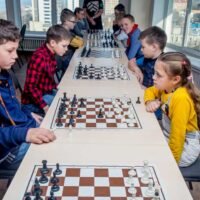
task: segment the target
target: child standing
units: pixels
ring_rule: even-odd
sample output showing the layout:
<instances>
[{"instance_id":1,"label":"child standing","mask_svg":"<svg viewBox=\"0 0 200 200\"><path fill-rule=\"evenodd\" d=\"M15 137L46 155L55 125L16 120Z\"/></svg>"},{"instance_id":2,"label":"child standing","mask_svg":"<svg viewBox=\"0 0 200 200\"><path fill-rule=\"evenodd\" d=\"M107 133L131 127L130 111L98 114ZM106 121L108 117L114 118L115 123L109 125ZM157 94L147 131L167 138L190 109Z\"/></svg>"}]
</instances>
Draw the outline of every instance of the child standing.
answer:
<instances>
[{"instance_id":1,"label":"child standing","mask_svg":"<svg viewBox=\"0 0 200 200\"><path fill-rule=\"evenodd\" d=\"M160 107L162 108L163 112L163 117L162 122L165 136L168 140L169 146L179 166L184 167L191 165L198 157L200 153L199 135L200 119L200 93L197 89L189 79L191 74L191 64L187 57L183 53L170 52L161 55L156 62L155 69L155 73L153 77L154 82L154 86L151 87L145 90L144 98L146 106L146 110L149 112L153 112Z\"/></svg>"},{"instance_id":2,"label":"child standing","mask_svg":"<svg viewBox=\"0 0 200 200\"><path fill-rule=\"evenodd\" d=\"M16 170L27 151L29 147L29 143L34 143L39 144L51 142L55 139L55 135L50 131L46 129L42 128L37 128L36 120L39 124L39 122L42 118L26 109L22 108L16 97L15 91L13 85L12 79L7 70L14 64L17 57L16 51L18 47L20 36L19 30L15 25L10 22L6 20L0 19L0 168Z\"/></svg>"}]
</instances>

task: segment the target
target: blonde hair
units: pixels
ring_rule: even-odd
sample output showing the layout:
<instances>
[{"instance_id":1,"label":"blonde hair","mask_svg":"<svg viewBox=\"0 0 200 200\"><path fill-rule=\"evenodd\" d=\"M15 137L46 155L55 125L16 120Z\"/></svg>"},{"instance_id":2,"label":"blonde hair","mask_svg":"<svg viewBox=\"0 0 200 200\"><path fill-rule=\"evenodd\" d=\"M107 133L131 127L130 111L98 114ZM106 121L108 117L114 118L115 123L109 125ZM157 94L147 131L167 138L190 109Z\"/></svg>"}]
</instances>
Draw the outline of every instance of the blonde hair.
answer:
<instances>
[{"instance_id":1,"label":"blonde hair","mask_svg":"<svg viewBox=\"0 0 200 200\"><path fill-rule=\"evenodd\" d=\"M190 79L192 66L190 61L184 54L177 52L167 52L169 53L165 53L160 56L159 56L158 60L164 63L165 63L164 68L165 72L171 77L176 76L180 76L181 78L180 84L187 89L187 90L193 101L196 113L197 113L198 126L200 129L200 92L196 86L194 85Z\"/></svg>"}]
</instances>

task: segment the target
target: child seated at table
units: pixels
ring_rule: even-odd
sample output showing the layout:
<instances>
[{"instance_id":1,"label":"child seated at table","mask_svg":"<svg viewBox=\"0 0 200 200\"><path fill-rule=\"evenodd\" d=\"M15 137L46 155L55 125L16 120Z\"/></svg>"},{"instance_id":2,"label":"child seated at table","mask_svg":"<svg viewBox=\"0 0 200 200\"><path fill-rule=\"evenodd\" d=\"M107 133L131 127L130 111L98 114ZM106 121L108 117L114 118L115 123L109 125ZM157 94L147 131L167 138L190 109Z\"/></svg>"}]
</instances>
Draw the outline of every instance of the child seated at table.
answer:
<instances>
[{"instance_id":1,"label":"child seated at table","mask_svg":"<svg viewBox=\"0 0 200 200\"><path fill-rule=\"evenodd\" d=\"M26 109L22 108L17 98L16 99L15 88L14 90L12 79L8 71L15 62L17 55L16 49L17 50L20 38L20 34L18 29L13 23L6 20L0 19L0 169L9 169L16 170L21 162L29 147L29 143L34 143L38 144L47 143L55 140L55 135L50 131L46 129L42 128L36 128L40 122L41 117L33 113Z\"/></svg>"},{"instance_id":2,"label":"child seated at table","mask_svg":"<svg viewBox=\"0 0 200 200\"><path fill-rule=\"evenodd\" d=\"M198 157L200 153L200 142L199 144L200 134L199 130L200 126L200 92L194 85L190 79L191 71L192 66L188 58L184 54L176 52L169 52L164 54L160 55L156 62L155 67L155 73L153 77L154 86L146 89L145 92L144 98L146 106L146 110L149 112L154 112L161 107L163 112L162 125L164 134L168 142L170 148L172 152L177 163L182 167L186 167L190 165L195 162Z\"/></svg>"},{"instance_id":3,"label":"child seated at table","mask_svg":"<svg viewBox=\"0 0 200 200\"><path fill-rule=\"evenodd\" d=\"M125 15L124 15L122 20L121 23L122 28L127 35L128 35L127 46L126 50L125 52L127 56L129 61L133 59L137 59L136 60L142 57L143 55L141 51L141 43L139 39L140 33L141 32L139 28L138 29L138 24L135 23L135 19L132 15L128 14L127 14Z\"/></svg>"},{"instance_id":4,"label":"child seated at table","mask_svg":"<svg viewBox=\"0 0 200 200\"><path fill-rule=\"evenodd\" d=\"M27 109L31 111L42 115L47 112L51 103L52 102L57 90L57 85L55 81L54 77L56 70L57 62L56 64L55 54L61 56L67 51L71 38L70 32L68 31L60 25L54 25L48 29L46 36L46 42L39 48L34 52L28 64L25 83L24 90L22 94L22 102Z\"/></svg>"}]
</instances>

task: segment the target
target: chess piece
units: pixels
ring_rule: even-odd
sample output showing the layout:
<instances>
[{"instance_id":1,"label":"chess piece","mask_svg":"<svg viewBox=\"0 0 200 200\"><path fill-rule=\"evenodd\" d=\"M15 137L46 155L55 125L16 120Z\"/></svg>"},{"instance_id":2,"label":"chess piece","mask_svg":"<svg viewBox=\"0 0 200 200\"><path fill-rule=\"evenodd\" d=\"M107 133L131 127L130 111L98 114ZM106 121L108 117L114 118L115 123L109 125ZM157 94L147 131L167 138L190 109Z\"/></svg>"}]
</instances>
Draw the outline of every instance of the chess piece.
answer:
<instances>
[{"instance_id":1,"label":"chess piece","mask_svg":"<svg viewBox=\"0 0 200 200\"><path fill-rule=\"evenodd\" d=\"M154 196L155 190L153 186L153 181L151 178L149 181L148 188L146 189L146 193L145 191L146 196L151 197L153 197Z\"/></svg>"},{"instance_id":2,"label":"chess piece","mask_svg":"<svg viewBox=\"0 0 200 200\"><path fill-rule=\"evenodd\" d=\"M31 200L31 193L29 192L27 192L24 197L24 200Z\"/></svg>"},{"instance_id":3,"label":"chess piece","mask_svg":"<svg viewBox=\"0 0 200 200\"><path fill-rule=\"evenodd\" d=\"M160 200L160 191L158 187L156 187L155 190L154 196L152 200Z\"/></svg>"},{"instance_id":4,"label":"chess piece","mask_svg":"<svg viewBox=\"0 0 200 200\"><path fill-rule=\"evenodd\" d=\"M141 179L141 182L144 184L148 184L149 182L149 172L148 161L145 160L144 163L143 172L142 170L143 175Z\"/></svg>"},{"instance_id":5,"label":"chess piece","mask_svg":"<svg viewBox=\"0 0 200 200\"><path fill-rule=\"evenodd\" d=\"M72 104L76 104L77 102L77 98L75 93L72 100Z\"/></svg>"},{"instance_id":6,"label":"chess piece","mask_svg":"<svg viewBox=\"0 0 200 200\"><path fill-rule=\"evenodd\" d=\"M56 126L58 127L62 127L63 126L62 119L59 117L57 120Z\"/></svg>"},{"instance_id":7,"label":"chess piece","mask_svg":"<svg viewBox=\"0 0 200 200\"><path fill-rule=\"evenodd\" d=\"M50 198L49 196L48 200L56 200L56 197L54 195L54 191L50 191Z\"/></svg>"},{"instance_id":8,"label":"chess piece","mask_svg":"<svg viewBox=\"0 0 200 200\"><path fill-rule=\"evenodd\" d=\"M103 118L102 108L100 108L99 111L98 118Z\"/></svg>"},{"instance_id":9,"label":"chess piece","mask_svg":"<svg viewBox=\"0 0 200 200\"><path fill-rule=\"evenodd\" d=\"M107 113L107 116L108 118L112 118L113 114L112 116L111 108L110 107Z\"/></svg>"},{"instance_id":10,"label":"chess piece","mask_svg":"<svg viewBox=\"0 0 200 200\"><path fill-rule=\"evenodd\" d=\"M134 183L134 178L133 178L136 174L136 172L134 168L135 167L130 167L132 168L128 171L129 179L128 177L127 183L131 186L132 183Z\"/></svg>"},{"instance_id":11,"label":"chess piece","mask_svg":"<svg viewBox=\"0 0 200 200\"><path fill-rule=\"evenodd\" d=\"M53 175L53 176L50 181L52 184L56 182L57 184L59 181L59 180L56 176L56 172L54 170Z\"/></svg>"},{"instance_id":12,"label":"chess piece","mask_svg":"<svg viewBox=\"0 0 200 200\"><path fill-rule=\"evenodd\" d=\"M56 180L54 183L53 181L53 186L51 187L51 191L55 192L59 191L60 188L59 185L58 186Z\"/></svg>"},{"instance_id":13,"label":"chess piece","mask_svg":"<svg viewBox=\"0 0 200 200\"><path fill-rule=\"evenodd\" d=\"M42 196L41 198L41 193L40 192L36 192L35 195L35 196L34 200L43 200Z\"/></svg>"},{"instance_id":14,"label":"chess piece","mask_svg":"<svg viewBox=\"0 0 200 200\"><path fill-rule=\"evenodd\" d=\"M74 113L74 111L72 107L70 113L72 116Z\"/></svg>"},{"instance_id":15,"label":"chess piece","mask_svg":"<svg viewBox=\"0 0 200 200\"><path fill-rule=\"evenodd\" d=\"M93 79L94 77L93 73L91 72L89 76L89 79Z\"/></svg>"},{"instance_id":16,"label":"chess piece","mask_svg":"<svg viewBox=\"0 0 200 200\"><path fill-rule=\"evenodd\" d=\"M41 171L43 171L44 174L46 174L50 171L49 170L47 167L47 160L42 160L42 164L43 164Z\"/></svg>"},{"instance_id":17,"label":"chess piece","mask_svg":"<svg viewBox=\"0 0 200 200\"><path fill-rule=\"evenodd\" d=\"M63 101L67 101L67 99L66 92L63 93L63 98L62 99Z\"/></svg>"},{"instance_id":18,"label":"chess piece","mask_svg":"<svg viewBox=\"0 0 200 200\"><path fill-rule=\"evenodd\" d=\"M82 116L80 112L80 110L78 110L77 115L78 118L81 118Z\"/></svg>"},{"instance_id":19,"label":"chess piece","mask_svg":"<svg viewBox=\"0 0 200 200\"><path fill-rule=\"evenodd\" d=\"M42 189L40 187L39 181L36 177L35 182L33 188L32 194L36 196L36 194L40 194L38 195L42 194Z\"/></svg>"},{"instance_id":20,"label":"chess piece","mask_svg":"<svg viewBox=\"0 0 200 200\"><path fill-rule=\"evenodd\" d=\"M97 75L96 79L99 80L101 79L100 74L97 74Z\"/></svg>"},{"instance_id":21,"label":"chess piece","mask_svg":"<svg viewBox=\"0 0 200 200\"><path fill-rule=\"evenodd\" d=\"M74 126L75 119L74 121L73 115L71 115L69 121L69 126L72 125L70 126Z\"/></svg>"},{"instance_id":22,"label":"chess piece","mask_svg":"<svg viewBox=\"0 0 200 200\"><path fill-rule=\"evenodd\" d=\"M54 171L55 173L55 175L60 175L62 173L62 169L61 171L60 167L58 162L56 165L56 170Z\"/></svg>"},{"instance_id":23,"label":"chess piece","mask_svg":"<svg viewBox=\"0 0 200 200\"><path fill-rule=\"evenodd\" d=\"M137 97L136 105L137 104L141 104L140 97Z\"/></svg>"},{"instance_id":24,"label":"chess piece","mask_svg":"<svg viewBox=\"0 0 200 200\"><path fill-rule=\"evenodd\" d=\"M81 108L85 108L86 106L84 103L84 99L82 98L80 99L80 103L79 107Z\"/></svg>"},{"instance_id":25,"label":"chess piece","mask_svg":"<svg viewBox=\"0 0 200 200\"><path fill-rule=\"evenodd\" d=\"M44 184L48 182L48 179L46 175L45 177L45 173L41 170L40 169L41 177L39 179L39 183Z\"/></svg>"},{"instance_id":26,"label":"chess piece","mask_svg":"<svg viewBox=\"0 0 200 200\"><path fill-rule=\"evenodd\" d=\"M129 187L128 190L128 194L129 192L132 196L132 198L133 200L136 195L137 191L134 185L134 183L131 183L130 189Z\"/></svg>"}]
</instances>

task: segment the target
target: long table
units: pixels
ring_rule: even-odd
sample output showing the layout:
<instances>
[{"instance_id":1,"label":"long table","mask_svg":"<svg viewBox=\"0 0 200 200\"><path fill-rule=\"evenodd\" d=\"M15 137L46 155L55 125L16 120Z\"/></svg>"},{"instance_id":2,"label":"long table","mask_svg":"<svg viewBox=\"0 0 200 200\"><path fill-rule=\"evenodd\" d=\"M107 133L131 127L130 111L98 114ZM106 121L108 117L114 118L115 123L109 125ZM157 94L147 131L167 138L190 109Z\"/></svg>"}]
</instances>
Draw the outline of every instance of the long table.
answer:
<instances>
[{"instance_id":1,"label":"long table","mask_svg":"<svg viewBox=\"0 0 200 200\"><path fill-rule=\"evenodd\" d=\"M167 200L190 200L192 198L175 161L165 140L159 125L154 115L145 111L145 107L143 103L143 90L136 79L127 67L127 60L125 56L120 59L80 58L81 49L77 50L72 59L69 67L63 78L58 86L59 90L41 126L50 129L59 98L63 97L63 92L67 92L67 96L72 96L75 94L79 97L120 97L126 94L130 97L133 103L142 127L141 129L77 129L73 128L72 130L66 129L56 129L55 132L57 139L52 143L41 145L31 145L3 200L19 199L23 199L24 194L31 176L34 166L41 163L42 160L47 160L49 164L53 164L57 163L71 165L122 166L132 166L143 165L143 160L148 160L150 164L154 165L158 174L161 185ZM109 65L121 63L125 66L130 77L130 80L77 80L73 79L74 68L80 61L83 63L103 65ZM141 104L134 103L140 96Z\"/></svg>"}]
</instances>

